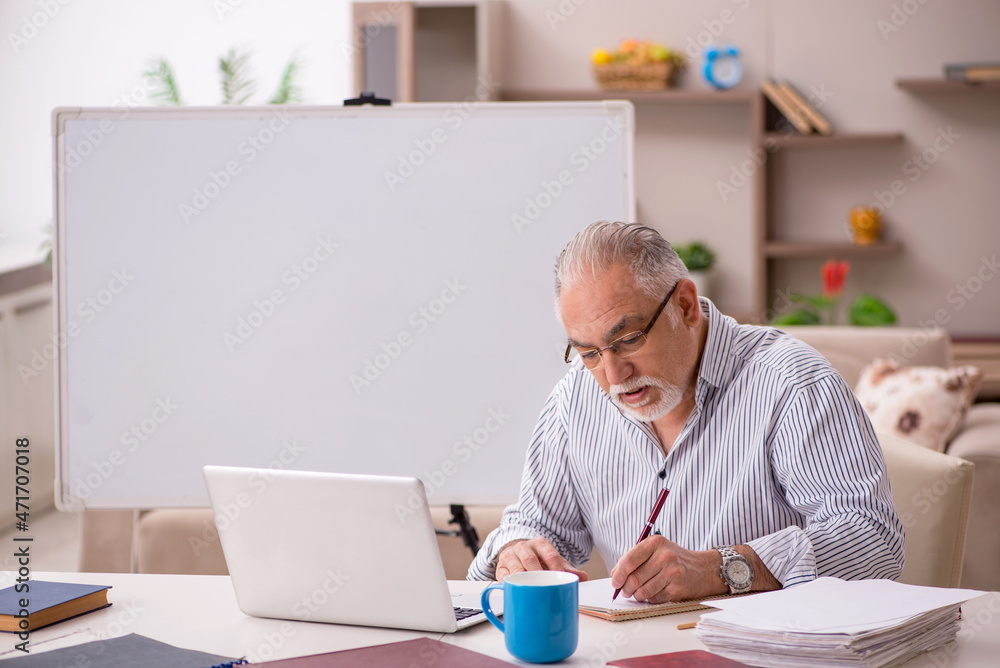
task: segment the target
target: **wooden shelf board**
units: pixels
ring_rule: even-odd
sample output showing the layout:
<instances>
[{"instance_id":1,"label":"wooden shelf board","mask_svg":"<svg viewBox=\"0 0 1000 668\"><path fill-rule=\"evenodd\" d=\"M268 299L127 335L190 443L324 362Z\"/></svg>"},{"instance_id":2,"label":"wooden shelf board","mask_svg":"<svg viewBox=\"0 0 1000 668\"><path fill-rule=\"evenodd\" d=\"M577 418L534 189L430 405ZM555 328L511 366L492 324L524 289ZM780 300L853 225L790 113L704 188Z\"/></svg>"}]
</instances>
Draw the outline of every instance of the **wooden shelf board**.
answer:
<instances>
[{"instance_id":1,"label":"wooden shelf board","mask_svg":"<svg viewBox=\"0 0 1000 668\"><path fill-rule=\"evenodd\" d=\"M638 103L670 104L674 103L713 104L751 104L758 93L755 89L738 89L723 91L672 88L661 91L621 91L597 89L573 90L538 89L532 90L502 89L499 98L506 101L565 101L610 100L623 99Z\"/></svg>"},{"instance_id":2,"label":"wooden shelf board","mask_svg":"<svg viewBox=\"0 0 1000 668\"><path fill-rule=\"evenodd\" d=\"M983 375L977 399L983 401L989 400L994 401L1000 399L1000 339L981 339L955 337L952 341L952 356L954 365L970 364L979 368Z\"/></svg>"},{"instance_id":3,"label":"wooden shelf board","mask_svg":"<svg viewBox=\"0 0 1000 668\"><path fill-rule=\"evenodd\" d=\"M811 242L779 241L774 240L763 243L763 252L767 258L801 258L843 256L881 256L894 254L902 250L902 244L898 242L881 242L871 245L863 246L850 243L826 242Z\"/></svg>"},{"instance_id":4,"label":"wooden shelf board","mask_svg":"<svg viewBox=\"0 0 1000 668\"><path fill-rule=\"evenodd\" d=\"M1000 92L1000 82L967 83L933 78L905 78L895 80L896 87L915 93L949 93L970 94L993 93Z\"/></svg>"},{"instance_id":5,"label":"wooden shelf board","mask_svg":"<svg viewBox=\"0 0 1000 668\"><path fill-rule=\"evenodd\" d=\"M904 137L902 133L896 132L868 133L837 133L828 136L818 135L802 135L768 132L765 136L765 141L771 140L778 146L787 148L802 147L812 148L816 147L829 148L855 146L888 145L901 143Z\"/></svg>"},{"instance_id":6,"label":"wooden shelf board","mask_svg":"<svg viewBox=\"0 0 1000 668\"><path fill-rule=\"evenodd\" d=\"M52 266L43 262L39 262L34 264L0 272L0 297L52 281Z\"/></svg>"}]
</instances>

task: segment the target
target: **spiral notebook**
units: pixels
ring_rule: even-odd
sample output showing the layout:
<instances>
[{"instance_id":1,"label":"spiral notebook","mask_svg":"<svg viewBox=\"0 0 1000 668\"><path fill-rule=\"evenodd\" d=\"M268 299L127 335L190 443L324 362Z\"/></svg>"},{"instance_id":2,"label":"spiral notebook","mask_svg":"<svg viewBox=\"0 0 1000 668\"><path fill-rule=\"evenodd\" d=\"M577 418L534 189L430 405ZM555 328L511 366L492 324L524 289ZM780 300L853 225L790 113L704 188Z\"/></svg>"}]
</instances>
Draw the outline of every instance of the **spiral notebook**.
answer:
<instances>
[{"instance_id":1,"label":"spiral notebook","mask_svg":"<svg viewBox=\"0 0 1000 668\"><path fill-rule=\"evenodd\" d=\"M693 600L655 604L638 601L620 596L612 602L614 590L610 578L603 578L579 583L579 608L581 613L611 621L624 621L662 615L694 611L713 608L705 604L702 601L727 598L734 595L723 595Z\"/></svg>"}]
</instances>

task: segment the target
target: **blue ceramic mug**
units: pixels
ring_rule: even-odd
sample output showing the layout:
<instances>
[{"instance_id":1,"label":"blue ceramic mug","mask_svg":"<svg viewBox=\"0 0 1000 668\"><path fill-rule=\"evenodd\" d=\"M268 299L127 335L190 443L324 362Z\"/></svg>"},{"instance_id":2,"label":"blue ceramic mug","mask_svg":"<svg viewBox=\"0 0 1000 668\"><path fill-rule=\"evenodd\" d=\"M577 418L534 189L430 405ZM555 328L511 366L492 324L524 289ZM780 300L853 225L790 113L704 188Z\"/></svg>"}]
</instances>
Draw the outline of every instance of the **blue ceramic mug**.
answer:
<instances>
[{"instance_id":1,"label":"blue ceramic mug","mask_svg":"<svg viewBox=\"0 0 1000 668\"><path fill-rule=\"evenodd\" d=\"M491 623L504 633L506 646L511 655L526 662L541 663L560 661L572 655L578 644L578 575L557 571L530 571L510 575L501 583L496 583L483 590L481 599L484 612ZM490 607L490 594L497 589L503 589L503 621L499 620Z\"/></svg>"}]
</instances>

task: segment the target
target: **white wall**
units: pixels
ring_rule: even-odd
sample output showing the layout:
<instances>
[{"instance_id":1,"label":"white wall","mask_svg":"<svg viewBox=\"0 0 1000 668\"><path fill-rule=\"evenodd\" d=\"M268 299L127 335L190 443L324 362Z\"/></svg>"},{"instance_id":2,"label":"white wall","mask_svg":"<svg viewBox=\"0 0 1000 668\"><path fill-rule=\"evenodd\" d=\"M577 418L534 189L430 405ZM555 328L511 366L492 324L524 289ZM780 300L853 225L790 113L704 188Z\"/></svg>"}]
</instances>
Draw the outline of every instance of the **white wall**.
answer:
<instances>
[{"instance_id":1,"label":"white wall","mask_svg":"<svg viewBox=\"0 0 1000 668\"><path fill-rule=\"evenodd\" d=\"M840 131L901 130L907 142L894 147L816 151L778 155L776 167L788 194L776 207L776 229L798 238L839 239L848 207L869 201L899 178L907 190L886 212L888 234L904 243L899 256L853 263L846 296L868 289L887 298L908 326L927 321L943 308L953 335L1000 336L1000 277L981 260L1000 253L997 188L1000 159L1000 96L915 96L893 86L899 76L939 76L942 62L1000 59L1000 4L991 0L845 0L836 3L802 0L508 0L504 85L516 88L590 88L589 51L598 46L613 47L622 37L652 38L683 48L716 30L719 42L737 44L744 51L745 85L755 87L763 76L786 78L802 87L821 86L833 94L824 110ZM161 54L173 63L187 104L218 103L215 59L236 43L255 47L263 97L271 93L284 63L297 48L307 65L302 82L309 103L338 104L351 93L349 62L342 49L349 38L349 3L344 0L267 2L263 0L178 0L169 4L100 0L60 4L55 0L6 0L0 4L0 74L5 100L0 110L0 235L8 243L37 243L51 218L50 111L57 105L109 106L141 86L140 72L146 59ZM675 242L704 237L721 252L717 301L724 310L745 311L750 301L751 192L745 186L723 202L716 188L747 155L750 121L741 109L699 106L640 108L637 156L639 215ZM818 261L783 263L773 278L779 287L806 292L819 291ZM959 137L916 182L904 170L908 160L932 146L937 133L950 127ZM16 52L10 40L50 2L59 11ZM976 284L977 274L990 277L970 299L959 298L956 285ZM694 67L682 80L684 87L706 87ZM238 2L233 10L220 16L217 9Z\"/></svg>"},{"instance_id":2,"label":"white wall","mask_svg":"<svg viewBox=\"0 0 1000 668\"><path fill-rule=\"evenodd\" d=\"M148 59L162 56L172 64L185 104L210 106L221 101L216 61L234 45L254 48L253 66L260 86L253 100L264 103L275 92L284 66L296 51L305 65L300 80L307 104L340 104L351 92L349 49L350 5L344 0L321 2L314 0L174 0L170 2L136 2L132 0L5 0L0 3L0 72L4 101L0 108L0 231L8 244L40 243L52 218L52 191L50 113L57 106L111 106L115 104L149 105L141 74Z\"/></svg>"}]
</instances>

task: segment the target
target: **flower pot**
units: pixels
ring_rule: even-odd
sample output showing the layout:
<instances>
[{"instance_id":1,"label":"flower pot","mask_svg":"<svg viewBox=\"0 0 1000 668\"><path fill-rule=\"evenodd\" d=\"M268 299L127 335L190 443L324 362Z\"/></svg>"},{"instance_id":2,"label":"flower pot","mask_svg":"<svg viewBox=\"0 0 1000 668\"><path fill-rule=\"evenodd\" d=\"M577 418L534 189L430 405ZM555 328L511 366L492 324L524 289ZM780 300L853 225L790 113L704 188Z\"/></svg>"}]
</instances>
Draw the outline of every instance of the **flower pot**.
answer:
<instances>
[{"instance_id":1,"label":"flower pot","mask_svg":"<svg viewBox=\"0 0 1000 668\"><path fill-rule=\"evenodd\" d=\"M697 271L689 271L689 277L694 282L696 290L699 296L711 299L711 278L710 271L706 271L699 270Z\"/></svg>"}]
</instances>

